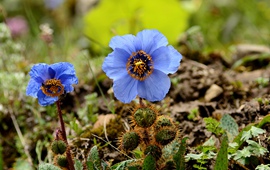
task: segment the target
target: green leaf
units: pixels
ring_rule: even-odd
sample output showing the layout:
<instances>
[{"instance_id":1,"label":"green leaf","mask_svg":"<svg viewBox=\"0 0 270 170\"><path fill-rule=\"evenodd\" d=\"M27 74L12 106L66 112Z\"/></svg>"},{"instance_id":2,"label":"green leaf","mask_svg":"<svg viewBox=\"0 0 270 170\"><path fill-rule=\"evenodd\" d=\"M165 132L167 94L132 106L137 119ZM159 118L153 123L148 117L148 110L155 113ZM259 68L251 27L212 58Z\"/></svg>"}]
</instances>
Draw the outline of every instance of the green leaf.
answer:
<instances>
[{"instance_id":1,"label":"green leaf","mask_svg":"<svg viewBox=\"0 0 270 170\"><path fill-rule=\"evenodd\" d=\"M264 165L266 164L260 164L262 165L258 165L255 169L256 170L270 170L270 164Z\"/></svg>"},{"instance_id":2,"label":"green leaf","mask_svg":"<svg viewBox=\"0 0 270 170\"><path fill-rule=\"evenodd\" d=\"M183 138L181 142L181 144L178 151L173 157L173 159L176 165L176 170L185 170L185 160L184 156L186 151L186 140L189 138L185 137L187 138Z\"/></svg>"},{"instance_id":3,"label":"green leaf","mask_svg":"<svg viewBox=\"0 0 270 170\"><path fill-rule=\"evenodd\" d=\"M76 170L83 170L83 166L82 162L78 161L80 160L75 159L75 165L74 163L75 169Z\"/></svg>"},{"instance_id":4,"label":"green leaf","mask_svg":"<svg viewBox=\"0 0 270 170\"><path fill-rule=\"evenodd\" d=\"M228 138L226 134L224 134L223 137L221 144L221 147L217 155L216 163L214 167L214 170L227 170L228 168Z\"/></svg>"},{"instance_id":5,"label":"green leaf","mask_svg":"<svg viewBox=\"0 0 270 170\"><path fill-rule=\"evenodd\" d=\"M243 133L241 139L243 141L245 141L253 137L257 137L257 136L266 132L266 131L260 128L258 128L254 126L253 126L247 131L243 131Z\"/></svg>"},{"instance_id":6,"label":"green leaf","mask_svg":"<svg viewBox=\"0 0 270 170\"><path fill-rule=\"evenodd\" d=\"M40 164L38 168L38 170L62 170L60 168L52 164L46 163L44 164Z\"/></svg>"},{"instance_id":7,"label":"green leaf","mask_svg":"<svg viewBox=\"0 0 270 170\"><path fill-rule=\"evenodd\" d=\"M221 127L219 127L220 123L216 120L210 117L206 118L203 119L206 124L206 126L207 130L217 135L219 135L223 132L222 131Z\"/></svg>"},{"instance_id":8,"label":"green leaf","mask_svg":"<svg viewBox=\"0 0 270 170\"><path fill-rule=\"evenodd\" d=\"M93 146L91 149L89 154L87 158L87 162L86 163L89 170L100 170L102 169L101 164L101 159L100 159L97 146Z\"/></svg>"},{"instance_id":9,"label":"green leaf","mask_svg":"<svg viewBox=\"0 0 270 170\"><path fill-rule=\"evenodd\" d=\"M250 140L245 141L249 144L248 149L254 154L252 155L258 156L262 156L269 151L258 143L254 141Z\"/></svg>"},{"instance_id":10,"label":"green leaf","mask_svg":"<svg viewBox=\"0 0 270 170\"><path fill-rule=\"evenodd\" d=\"M225 130L227 131L228 135L229 141L231 141L239 134L238 130L238 126L234 119L228 114L224 114L220 121L220 127Z\"/></svg>"},{"instance_id":11,"label":"green leaf","mask_svg":"<svg viewBox=\"0 0 270 170\"><path fill-rule=\"evenodd\" d=\"M144 160L142 170L156 170L156 161L154 157L155 156L153 156L150 154L146 156Z\"/></svg>"},{"instance_id":12,"label":"green leaf","mask_svg":"<svg viewBox=\"0 0 270 170\"><path fill-rule=\"evenodd\" d=\"M260 128L267 123L270 123L270 114L267 115L261 120L257 126L259 128Z\"/></svg>"},{"instance_id":13,"label":"green leaf","mask_svg":"<svg viewBox=\"0 0 270 170\"><path fill-rule=\"evenodd\" d=\"M155 0L154 2L151 0L143 0L145 1L137 0L101 0L100 3L87 14L84 19L85 25L84 29L84 33L94 42L96 42L95 47L96 49L100 50L100 47L107 47L111 38L116 35L131 34L135 34L139 31L143 29L156 29L163 33L167 38L170 44L176 44L178 35L186 29L188 23L189 13L185 11L181 4L178 0Z\"/></svg>"},{"instance_id":14,"label":"green leaf","mask_svg":"<svg viewBox=\"0 0 270 170\"><path fill-rule=\"evenodd\" d=\"M125 170L126 166L127 168L129 164L138 161L136 159L133 159L124 161L121 162L116 164L111 167L112 170Z\"/></svg>"}]
</instances>

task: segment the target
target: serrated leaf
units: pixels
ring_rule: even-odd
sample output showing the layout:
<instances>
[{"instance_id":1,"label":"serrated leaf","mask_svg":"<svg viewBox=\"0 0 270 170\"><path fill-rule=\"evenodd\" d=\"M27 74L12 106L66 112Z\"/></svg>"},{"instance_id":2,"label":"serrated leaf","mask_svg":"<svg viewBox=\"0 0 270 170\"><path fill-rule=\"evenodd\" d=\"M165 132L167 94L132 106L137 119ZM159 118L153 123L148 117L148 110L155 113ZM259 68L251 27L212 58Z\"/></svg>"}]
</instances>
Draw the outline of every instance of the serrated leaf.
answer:
<instances>
[{"instance_id":1,"label":"serrated leaf","mask_svg":"<svg viewBox=\"0 0 270 170\"><path fill-rule=\"evenodd\" d=\"M127 168L129 164L138 160L134 159L131 159L131 160L122 161L122 162L116 164L111 167L112 170L125 170L126 166Z\"/></svg>"},{"instance_id":2,"label":"serrated leaf","mask_svg":"<svg viewBox=\"0 0 270 170\"><path fill-rule=\"evenodd\" d=\"M226 134L224 134L223 137L221 144L221 147L217 155L216 164L215 162L214 170L227 170L228 168L228 138Z\"/></svg>"},{"instance_id":3,"label":"serrated leaf","mask_svg":"<svg viewBox=\"0 0 270 170\"><path fill-rule=\"evenodd\" d=\"M178 151L173 157L173 159L176 165L176 170L185 170L185 157L184 157L186 150L186 140L189 138L185 137L187 138L183 138L181 142L181 144Z\"/></svg>"},{"instance_id":4,"label":"serrated leaf","mask_svg":"<svg viewBox=\"0 0 270 170\"><path fill-rule=\"evenodd\" d=\"M101 164L101 159L100 159L97 146L93 146L91 149L87 158L87 162L86 163L89 170L100 170L102 169Z\"/></svg>"},{"instance_id":5,"label":"serrated leaf","mask_svg":"<svg viewBox=\"0 0 270 170\"><path fill-rule=\"evenodd\" d=\"M261 134L266 133L266 131L260 128L258 128L254 126L252 126L250 130L253 137L256 137Z\"/></svg>"},{"instance_id":6,"label":"serrated leaf","mask_svg":"<svg viewBox=\"0 0 270 170\"><path fill-rule=\"evenodd\" d=\"M243 131L243 133L241 139L243 141L245 141L253 137L257 137L257 136L266 132L266 131L260 128L258 128L254 126L253 126L247 131Z\"/></svg>"},{"instance_id":7,"label":"serrated leaf","mask_svg":"<svg viewBox=\"0 0 270 170\"><path fill-rule=\"evenodd\" d=\"M62 170L60 168L52 164L46 163L42 164L40 164L38 168L38 170Z\"/></svg>"},{"instance_id":8,"label":"serrated leaf","mask_svg":"<svg viewBox=\"0 0 270 170\"><path fill-rule=\"evenodd\" d=\"M234 119L228 114L224 114L220 121L220 127L226 131L227 131L228 135L227 133L229 140L230 141L231 141L239 134L238 130L238 126Z\"/></svg>"},{"instance_id":9,"label":"serrated leaf","mask_svg":"<svg viewBox=\"0 0 270 170\"><path fill-rule=\"evenodd\" d=\"M74 163L75 170L83 170L83 166L82 162L78 161L80 160L75 159L75 165Z\"/></svg>"},{"instance_id":10,"label":"serrated leaf","mask_svg":"<svg viewBox=\"0 0 270 170\"><path fill-rule=\"evenodd\" d=\"M155 156L153 156L150 154L146 156L144 160L142 170L156 170L156 161L154 157Z\"/></svg>"},{"instance_id":11,"label":"serrated leaf","mask_svg":"<svg viewBox=\"0 0 270 170\"><path fill-rule=\"evenodd\" d=\"M163 33L167 38L170 44L176 44L177 38L181 32L185 31L188 21L189 13L183 8L178 0L154 0L156 1L148 0L143 1L139 0L101 0L100 3L87 14L84 19L85 25L84 29L84 33L89 37L100 44L99 48L100 46L107 47L111 38L116 35L131 34L135 34L143 29L156 29Z\"/></svg>"},{"instance_id":12,"label":"serrated leaf","mask_svg":"<svg viewBox=\"0 0 270 170\"><path fill-rule=\"evenodd\" d=\"M219 135L223 132L222 131L221 127L219 127L220 124L221 123L216 120L210 117L207 118L205 118L203 119L206 125L206 129L211 132L217 135Z\"/></svg>"},{"instance_id":13,"label":"serrated leaf","mask_svg":"<svg viewBox=\"0 0 270 170\"><path fill-rule=\"evenodd\" d=\"M241 141L245 141L251 138L252 138L252 136L250 130L248 131L243 131L241 139Z\"/></svg>"}]
</instances>

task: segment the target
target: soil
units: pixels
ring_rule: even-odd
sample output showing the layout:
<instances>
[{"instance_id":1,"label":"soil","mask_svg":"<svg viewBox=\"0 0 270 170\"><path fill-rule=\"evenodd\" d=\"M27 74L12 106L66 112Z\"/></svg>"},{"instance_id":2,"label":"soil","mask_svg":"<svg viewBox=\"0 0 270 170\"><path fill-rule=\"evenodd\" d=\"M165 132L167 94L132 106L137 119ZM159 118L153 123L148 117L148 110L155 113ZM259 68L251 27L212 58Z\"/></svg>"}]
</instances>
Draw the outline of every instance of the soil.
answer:
<instances>
[{"instance_id":1,"label":"soil","mask_svg":"<svg viewBox=\"0 0 270 170\"><path fill-rule=\"evenodd\" d=\"M181 137L188 137L187 144L187 149L186 153L196 153L195 148L207 141L210 137L215 135L208 131L202 118L211 117L219 121L224 114L228 114L233 117L238 125L240 131L245 127L250 124L258 122L265 116L270 113L270 105L267 103L259 103L258 100L269 101L270 97L269 93L270 89L269 83L270 71L267 63L254 61L254 64L250 63L246 63L232 70L232 66L235 61L229 62L225 61L221 55L216 53L209 54L208 56L195 55L197 57L202 57L199 59L194 57L194 53L187 53L181 62L179 69L175 74L171 75L172 85L167 97L161 102L154 103L155 107L159 110L161 114L169 115L178 125ZM102 132L98 134L97 140L103 144L110 140L110 144L101 150L102 159L112 164L128 159L124 154L122 154L112 146L118 147L116 139L121 135L120 130L125 131L129 126L129 120L128 118L131 114L131 110L137 105L136 102L124 105L116 100L115 104L116 108L116 114L119 115L117 124L122 127L118 129L118 133L111 134ZM270 124L266 123L262 128L268 132L259 138L262 145L269 150L270 148L268 139L270 131ZM229 169L255 169L252 165L245 166L235 161L230 161ZM106 78L100 83L104 93L111 92L112 81ZM111 114L100 98L100 104L99 113L106 114ZM260 159L262 164L270 164L269 153ZM190 120L189 116L192 109L198 109L198 114ZM209 169L213 169L214 160L210 160L204 165ZM258 83L258 78L268 78L268 82L265 85ZM192 160L187 163L186 169L194 169ZM80 140L78 137L76 148L80 148ZM235 59L242 60L238 57L243 57L243 52ZM106 129L113 128L109 124ZM91 147L90 143L87 150ZM98 90L94 88L93 91ZM81 149L85 151L83 147Z\"/></svg>"}]
</instances>

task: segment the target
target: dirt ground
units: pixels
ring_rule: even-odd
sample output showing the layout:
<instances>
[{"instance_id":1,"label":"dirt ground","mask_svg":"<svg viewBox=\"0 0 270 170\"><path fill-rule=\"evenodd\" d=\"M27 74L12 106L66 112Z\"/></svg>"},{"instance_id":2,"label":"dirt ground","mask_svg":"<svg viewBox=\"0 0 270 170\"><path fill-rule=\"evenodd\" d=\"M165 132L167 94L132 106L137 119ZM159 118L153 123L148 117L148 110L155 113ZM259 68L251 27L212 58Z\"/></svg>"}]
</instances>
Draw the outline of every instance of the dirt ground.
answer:
<instances>
[{"instance_id":1,"label":"dirt ground","mask_svg":"<svg viewBox=\"0 0 270 170\"><path fill-rule=\"evenodd\" d=\"M258 99L266 100L270 100L269 90L270 92L269 80L270 70L267 66L269 62L268 60L259 61L255 60L243 63L236 68L232 69L232 64L251 53L247 47L246 51L241 51L235 54L234 61L228 62L224 60L222 54L214 53L203 56L197 53L186 53L177 72L170 76L172 81L171 89L164 100L153 104L159 109L161 114L169 115L178 125L181 137L188 137L186 154L196 152L194 148L202 144L214 134L208 131L202 118L211 117L219 121L223 114L230 114L237 123L240 131L249 124L258 122L270 112L270 105L259 104ZM95 127L94 133L101 138L95 138L100 142L105 144L104 140L111 143L102 149L101 154L103 159L113 164L128 158L111 146L117 147L117 137L121 135L120 131L124 131L129 125L129 121L128 116L130 116L132 108L136 105L135 102L124 105L116 100L116 114L119 116L110 116L110 112L100 98L100 102L99 112L103 115L109 115L106 119L113 120L108 124L106 132L104 132L104 126ZM91 146L90 141L82 141L78 138L74 143L78 148L74 148L74 152L79 153L77 156L82 158L84 154ZM111 90L112 81L107 78L101 84L104 94ZM241 169L253 169L254 167L240 165L236 162L230 161L230 169L236 168ZM264 136L260 141L264 147L270 150L269 142ZM270 135L270 125L268 123L261 127L267 131L266 137ZM197 109L198 114L190 120L189 114L193 109ZM270 163L269 153L261 159L264 164ZM268 82L265 84L258 82L258 78L268 78ZM207 164L208 169L212 169L214 164L214 160L210 160ZM192 169L192 160L187 164L187 169ZM100 116L98 121L103 122L106 116ZM122 127L114 127L112 123L116 123ZM115 132L111 129L117 129ZM102 133L99 129L103 129Z\"/></svg>"}]
</instances>

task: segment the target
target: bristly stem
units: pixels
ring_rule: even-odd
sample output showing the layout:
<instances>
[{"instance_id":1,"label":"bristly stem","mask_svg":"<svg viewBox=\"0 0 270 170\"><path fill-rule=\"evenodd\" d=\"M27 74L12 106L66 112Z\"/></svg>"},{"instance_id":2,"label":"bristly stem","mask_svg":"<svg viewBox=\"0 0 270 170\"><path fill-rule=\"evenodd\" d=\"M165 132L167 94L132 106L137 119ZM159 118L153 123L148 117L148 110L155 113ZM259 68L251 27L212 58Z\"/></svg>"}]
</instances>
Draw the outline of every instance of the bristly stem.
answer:
<instances>
[{"instance_id":1,"label":"bristly stem","mask_svg":"<svg viewBox=\"0 0 270 170\"><path fill-rule=\"evenodd\" d=\"M144 105L143 100L140 96L139 98L139 103L142 108L145 107L145 103Z\"/></svg>"},{"instance_id":2,"label":"bristly stem","mask_svg":"<svg viewBox=\"0 0 270 170\"><path fill-rule=\"evenodd\" d=\"M62 113L60 105L60 101L59 100L56 102L58 114L61 128L62 136L64 141L67 145L68 146L68 143L65 129L65 125L63 120ZM75 170L75 169L72 157L70 152L70 148L68 147L67 147L66 154L68 162L68 169L71 170Z\"/></svg>"}]
</instances>

